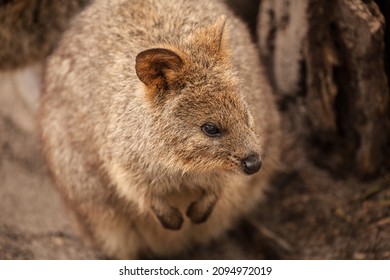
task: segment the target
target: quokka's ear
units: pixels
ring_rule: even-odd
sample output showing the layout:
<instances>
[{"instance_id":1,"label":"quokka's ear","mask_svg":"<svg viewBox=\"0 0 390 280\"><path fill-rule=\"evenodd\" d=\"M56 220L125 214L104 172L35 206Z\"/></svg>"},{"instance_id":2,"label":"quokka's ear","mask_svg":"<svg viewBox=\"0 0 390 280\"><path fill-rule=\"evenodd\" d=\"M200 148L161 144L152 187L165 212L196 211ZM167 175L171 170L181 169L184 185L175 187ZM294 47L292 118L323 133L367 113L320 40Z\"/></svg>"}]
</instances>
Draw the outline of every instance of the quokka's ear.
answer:
<instances>
[{"instance_id":1,"label":"quokka's ear","mask_svg":"<svg viewBox=\"0 0 390 280\"><path fill-rule=\"evenodd\" d=\"M213 35L215 42L215 47L217 50L218 51L223 51L226 46L227 36L228 38L228 33L226 29L226 16L220 16L215 23L211 30L214 34Z\"/></svg>"},{"instance_id":2,"label":"quokka's ear","mask_svg":"<svg viewBox=\"0 0 390 280\"><path fill-rule=\"evenodd\" d=\"M159 89L167 87L174 81L184 64L183 60L180 55L173 51L168 49L162 48L153 48L140 52L136 57L136 73L139 79L147 86L152 89Z\"/></svg>"},{"instance_id":3,"label":"quokka's ear","mask_svg":"<svg viewBox=\"0 0 390 280\"><path fill-rule=\"evenodd\" d=\"M197 45L204 48L208 51L213 55L224 55L228 53L227 44L228 36L228 32L226 26L226 16L220 16L215 23L210 26L203 28L196 32L193 39Z\"/></svg>"}]
</instances>

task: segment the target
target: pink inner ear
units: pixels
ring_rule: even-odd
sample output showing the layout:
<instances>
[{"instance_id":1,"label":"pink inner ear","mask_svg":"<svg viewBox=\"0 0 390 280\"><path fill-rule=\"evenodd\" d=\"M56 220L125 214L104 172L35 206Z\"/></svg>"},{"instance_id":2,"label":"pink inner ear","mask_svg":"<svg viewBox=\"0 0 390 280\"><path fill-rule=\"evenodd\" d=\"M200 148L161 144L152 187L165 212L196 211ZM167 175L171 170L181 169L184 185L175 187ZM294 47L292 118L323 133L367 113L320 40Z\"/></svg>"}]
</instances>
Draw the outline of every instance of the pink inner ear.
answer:
<instances>
[{"instance_id":1,"label":"pink inner ear","mask_svg":"<svg viewBox=\"0 0 390 280\"><path fill-rule=\"evenodd\" d=\"M162 87L169 84L173 78L171 73L177 72L183 66L183 61L181 57L175 52L168 49L160 48L153 48L141 52L137 55L136 60L136 73L138 77L142 82L148 86ZM167 73L170 72L170 75Z\"/></svg>"}]
</instances>

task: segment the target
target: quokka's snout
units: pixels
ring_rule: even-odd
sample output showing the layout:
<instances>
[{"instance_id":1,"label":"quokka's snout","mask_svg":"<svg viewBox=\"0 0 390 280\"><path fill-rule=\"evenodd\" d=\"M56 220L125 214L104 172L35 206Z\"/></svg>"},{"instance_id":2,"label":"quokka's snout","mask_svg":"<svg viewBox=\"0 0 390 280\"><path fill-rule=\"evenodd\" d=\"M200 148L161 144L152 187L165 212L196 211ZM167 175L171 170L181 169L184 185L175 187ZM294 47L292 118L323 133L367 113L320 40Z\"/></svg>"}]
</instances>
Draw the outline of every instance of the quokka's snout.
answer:
<instances>
[{"instance_id":1,"label":"quokka's snout","mask_svg":"<svg viewBox=\"0 0 390 280\"><path fill-rule=\"evenodd\" d=\"M256 173L260 170L262 165L262 161L261 156L257 153L253 153L248 156L242 159L241 162L241 168L244 173L248 175L251 175Z\"/></svg>"}]
</instances>

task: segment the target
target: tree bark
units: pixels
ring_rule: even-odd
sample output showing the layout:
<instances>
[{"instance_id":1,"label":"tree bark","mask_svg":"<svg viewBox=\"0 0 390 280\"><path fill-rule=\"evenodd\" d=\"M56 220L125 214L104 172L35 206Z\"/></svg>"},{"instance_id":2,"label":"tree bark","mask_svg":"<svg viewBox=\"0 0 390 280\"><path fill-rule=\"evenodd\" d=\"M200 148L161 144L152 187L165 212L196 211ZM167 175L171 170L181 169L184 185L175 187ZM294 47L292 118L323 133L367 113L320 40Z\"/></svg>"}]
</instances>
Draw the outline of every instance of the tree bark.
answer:
<instances>
[{"instance_id":1,"label":"tree bark","mask_svg":"<svg viewBox=\"0 0 390 280\"><path fill-rule=\"evenodd\" d=\"M258 23L258 37L261 55L277 94L278 102L284 118L283 127L287 138L291 139L285 148L284 154L286 161L292 165L298 156L303 156L337 176L357 175L362 178L371 177L389 169L390 118L389 107L389 88L385 70L384 34L385 22L383 15L374 1L350 0L262 0ZM291 152L292 150L299 151L300 154Z\"/></svg>"},{"instance_id":2,"label":"tree bark","mask_svg":"<svg viewBox=\"0 0 390 280\"><path fill-rule=\"evenodd\" d=\"M90 0L55 1L45 0L28 0L22 1L4 0L0 0L0 71L11 70L23 67L33 63L41 62L48 56L59 40L63 32L65 31L74 15L80 12L84 7L90 3Z\"/></svg>"}]
</instances>

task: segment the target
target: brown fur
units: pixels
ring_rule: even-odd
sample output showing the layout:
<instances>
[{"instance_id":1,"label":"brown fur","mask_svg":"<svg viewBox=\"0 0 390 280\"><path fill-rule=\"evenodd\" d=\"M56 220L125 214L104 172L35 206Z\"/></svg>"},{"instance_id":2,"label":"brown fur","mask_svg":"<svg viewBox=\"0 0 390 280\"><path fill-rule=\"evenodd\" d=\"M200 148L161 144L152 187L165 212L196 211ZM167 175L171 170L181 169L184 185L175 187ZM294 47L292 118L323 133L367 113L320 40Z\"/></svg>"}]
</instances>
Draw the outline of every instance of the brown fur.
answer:
<instances>
[{"instance_id":1,"label":"brown fur","mask_svg":"<svg viewBox=\"0 0 390 280\"><path fill-rule=\"evenodd\" d=\"M50 167L58 185L93 241L109 256L117 258L136 258L141 253L151 253L156 256L168 256L186 249L194 244L207 242L223 234L238 218L248 214L258 202L278 159L278 136L279 120L269 86L262 73L257 58L257 52L244 25L219 1L124 0L112 1L98 0L82 13L75 21L48 62L40 118L44 146ZM258 166L261 158L265 162L261 171L249 177L244 169L253 163L252 158ZM219 127L219 137L207 136L202 127L211 123Z\"/></svg>"}]
</instances>

